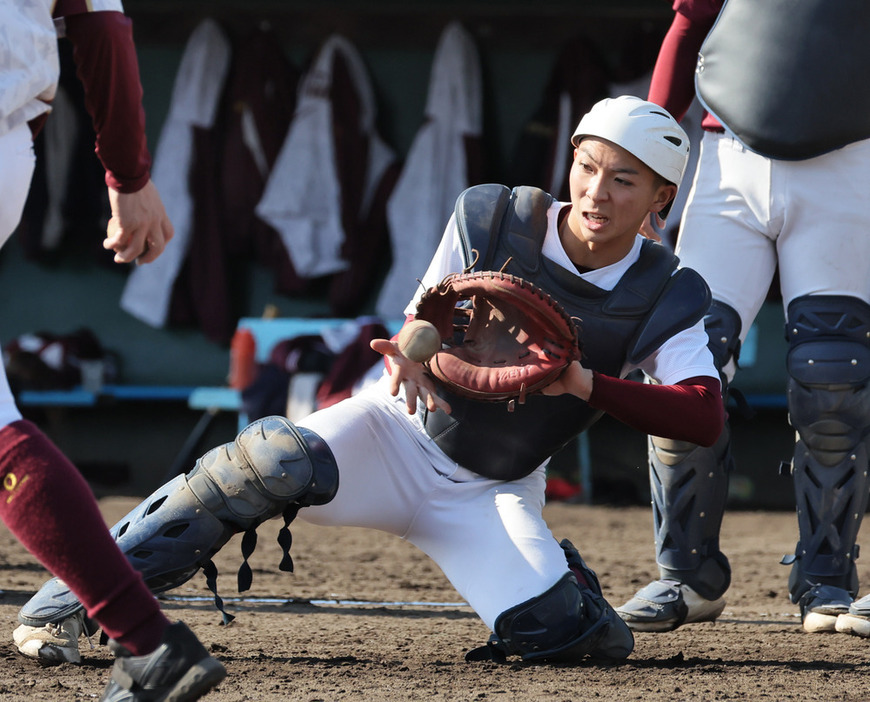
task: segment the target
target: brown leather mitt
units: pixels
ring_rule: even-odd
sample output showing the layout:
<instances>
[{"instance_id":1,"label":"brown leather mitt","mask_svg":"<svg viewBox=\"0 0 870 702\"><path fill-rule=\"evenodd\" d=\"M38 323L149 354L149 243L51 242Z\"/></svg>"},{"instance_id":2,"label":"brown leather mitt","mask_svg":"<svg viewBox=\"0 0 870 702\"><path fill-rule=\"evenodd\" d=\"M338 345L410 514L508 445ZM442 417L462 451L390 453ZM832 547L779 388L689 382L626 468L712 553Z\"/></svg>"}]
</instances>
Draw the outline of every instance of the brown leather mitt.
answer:
<instances>
[{"instance_id":1,"label":"brown leather mitt","mask_svg":"<svg viewBox=\"0 0 870 702\"><path fill-rule=\"evenodd\" d=\"M515 400L522 403L527 395L541 390L558 378L570 363L580 358L577 326L565 310L548 294L529 281L503 272L484 271L451 275L424 293L417 305L415 317L429 321L439 330L443 347L425 363L431 375L455 395L483 401Z\"/></svg>"}]
</instances>

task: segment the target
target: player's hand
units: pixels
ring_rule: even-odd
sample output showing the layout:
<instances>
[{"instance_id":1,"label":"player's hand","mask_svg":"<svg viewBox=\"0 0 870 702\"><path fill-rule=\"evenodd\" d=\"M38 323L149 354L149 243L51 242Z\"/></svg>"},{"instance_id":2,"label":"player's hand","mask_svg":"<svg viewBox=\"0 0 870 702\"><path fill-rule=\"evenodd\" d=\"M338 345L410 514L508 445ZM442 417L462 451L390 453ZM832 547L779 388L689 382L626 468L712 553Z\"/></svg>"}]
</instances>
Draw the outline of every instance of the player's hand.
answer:
<instances>
[{"instance_id":1,"label":"player's hand","mask_svg":"<svg viewBox=\"0 0 870 702\"><path fill-rule=\"evenodd\" d=\"M662 238L653 223L653 217L659 230L663 229L665 222L657 213L650 213L643 221L641 225L640 232L643 236L654 241L661 243Z\"/></svg>"},{"instance_id":2,"label":"player's hand","mask_svg":"<svg viewBox=\"0 0 870 702\"><path fill-rule=\"evenodd\" d=\"M109 187L108 192L112 215L107 226L107 237L103 243L105 249L115 251L114 262L119 263L128 263L134 261L138 264L153 262L165 249L166 245L174 236L174 229L166 212L159 194L153 183L150 179L142 189L134 193L120 193Z\"/></svg>"},{"instance_id":3,"label":"player's hand","mask_svg":"<svg viewBox=\"0 0 870 702\"><path fill-rule=\"evenodd\" d=\"M396 342L386 339L375 339L370 342L371 349L385 356L390 374L390 392L394 397L398 395L399 388L404 386L407 406L409 414L415 414L417 407L417 397L424 401L428 410L433 412L440 409L449 414L451 410L450 405L436 393L434 383L430 376L426 373L423 364L411 361L401 353Z\"/></svg>"},{"instance_id":4,"label":"player's hand","mask_svg":"<svg viewBox=\"0 0 870 702\"><path fill-rule=\"evenodd\" d=\"M569 365L558 379L543 389L541 393L545 395L554 396L566 394L572 394L584 400L588 400L591 395L593 383L593 375L592 371L583 367L579 361L574 361Z\"/></svg>"}]
</instances>

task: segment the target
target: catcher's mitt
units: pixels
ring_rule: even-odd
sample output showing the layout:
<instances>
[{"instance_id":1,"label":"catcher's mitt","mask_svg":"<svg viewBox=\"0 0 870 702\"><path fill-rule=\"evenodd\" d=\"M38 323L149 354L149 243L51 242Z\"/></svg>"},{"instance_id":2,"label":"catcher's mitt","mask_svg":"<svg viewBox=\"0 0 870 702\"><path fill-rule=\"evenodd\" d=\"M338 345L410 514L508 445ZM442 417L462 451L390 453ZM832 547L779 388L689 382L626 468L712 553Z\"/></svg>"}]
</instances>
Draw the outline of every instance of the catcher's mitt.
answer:
<instances>
[{"instance_id":1,"label":"catcher's mitt","mask_svg":"<svg viewBox=\"0 0 870 702\"><path fill-rule=\"evenodd\" d=\"M558 302L531 282L506 273L487 271L451 275L424 293L417 305L415 318L430 321L441 334L443 348L426 362L429 372L449 390L459 396L486 401L516 400L523 404L527 395L542 389L557 379L570 363L580 358L577 329L573 320Z\"/></svg>"}]
</instances>

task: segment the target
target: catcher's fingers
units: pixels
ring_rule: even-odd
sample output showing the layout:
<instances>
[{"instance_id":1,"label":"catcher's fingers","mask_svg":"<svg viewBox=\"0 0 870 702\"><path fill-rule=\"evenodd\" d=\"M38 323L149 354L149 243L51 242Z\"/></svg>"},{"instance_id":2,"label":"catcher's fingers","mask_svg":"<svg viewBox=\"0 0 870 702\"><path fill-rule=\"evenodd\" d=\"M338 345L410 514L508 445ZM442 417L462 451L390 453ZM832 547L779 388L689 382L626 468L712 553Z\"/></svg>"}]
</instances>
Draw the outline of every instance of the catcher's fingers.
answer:
<instances>
[{"instance_id":1,"label":"catcher's fingers","mask_svg":"<svg viewBox=\"0 0 870 702\"><path fill-rule=\"evenodd\" d=\"M421 394L429 411L434 412L440 409L449 415L452 409L449 403L432 390L428 390L422 387L421 391L426 394Z\"/></svg>"},{"instance_id":2,"label":"catcher's fingers","mask_svg":"<svg viewBox=\"0 0 870 702\"><path fill-rule=\"evenodd\" d=\"M451 408L449 404L435 392L434 384L427 374L423 364L411 361L400 352L397 343L386 339L375 339L370 342L370 348L386 357L390 373L390 392L394 397L398 395L400 387L404 386L406 403L409 414L415 414L417 407L417 397L423 400L430 411L441 409L449 414Z\"/></svg>"},{"instance_id":3,"label":"catcher's fingers","mask_svg":"<svg viewBox=\"0 0 870 702\"><path fill-rule=\"evenodd\" d=\"M664 220L661 219L657 213L650 213L643 221L641 225L640 232L644 237L652 240L661 243L662 239L659 233L653 225L653 219L660 229L664 227Z\"/></svg>"}]
</instances>

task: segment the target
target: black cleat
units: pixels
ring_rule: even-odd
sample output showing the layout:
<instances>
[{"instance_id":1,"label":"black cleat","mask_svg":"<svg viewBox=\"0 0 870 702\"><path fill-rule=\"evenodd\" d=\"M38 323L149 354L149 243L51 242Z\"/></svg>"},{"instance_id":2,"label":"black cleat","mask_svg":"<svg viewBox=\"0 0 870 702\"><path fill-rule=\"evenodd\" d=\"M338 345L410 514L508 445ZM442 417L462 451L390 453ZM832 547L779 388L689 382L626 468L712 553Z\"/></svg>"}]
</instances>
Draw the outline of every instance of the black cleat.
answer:
<instances>
[{"instance_id":1,"label":"black cleat","mask_svg":"<svg viewBox=\"0 0 870 702\"><path fill-rule=\"evenodd\" d=\"M132 656L128 650L114 640L109 640L109 647L117 658L112 671L112 676L101 698L101 702L187 702L199 699L224 679L226 671L223 665L209 654L191 630L182 621L168 626L157 649L148 655Z\"/></svg>"}]
</instances>

